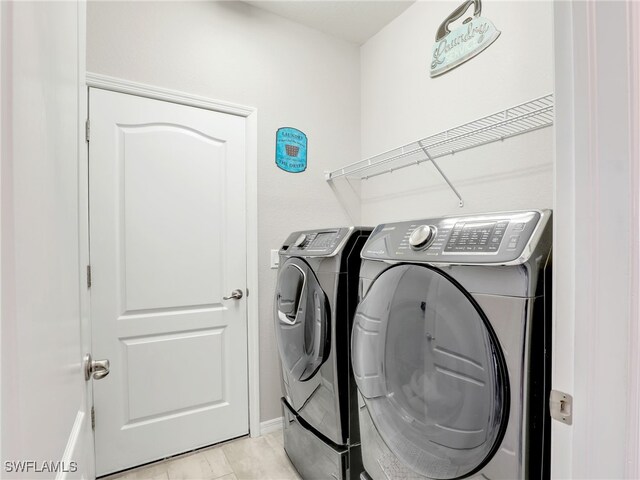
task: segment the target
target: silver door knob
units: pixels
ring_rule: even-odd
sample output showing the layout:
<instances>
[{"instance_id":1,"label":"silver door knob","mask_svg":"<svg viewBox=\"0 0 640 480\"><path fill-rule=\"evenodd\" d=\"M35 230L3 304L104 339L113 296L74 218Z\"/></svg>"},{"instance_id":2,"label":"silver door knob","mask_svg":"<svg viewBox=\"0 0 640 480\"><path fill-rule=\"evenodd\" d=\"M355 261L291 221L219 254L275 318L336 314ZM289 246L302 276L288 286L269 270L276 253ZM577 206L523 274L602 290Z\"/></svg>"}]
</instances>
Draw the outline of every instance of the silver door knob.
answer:
<instances>
[{"instance_id":1,"label":"silver door knob","mask_svg":"<svg viewBox=\"0 0 640 480\"><path fill-rule=\"evenodd\" d=\"M92 378L96 380L99 380L107 376L110 372L110 363L108 359L100 360L93 360L90 354L86 354L84 361L84 368L85 380L87 381Z\"/></svg>"},{"instance_id":2,"label":"silver door knob","mask_svg":"<svg viewBox=\"0 0 640 480\"><path fill-rule=\"evenodd\" d=\"M243 297L243 293L241 289L237 289L233 291L229 297L223 297L224 300L228 300L233 299L238 300L242 298Z\"/></svg>"}]
</instances>

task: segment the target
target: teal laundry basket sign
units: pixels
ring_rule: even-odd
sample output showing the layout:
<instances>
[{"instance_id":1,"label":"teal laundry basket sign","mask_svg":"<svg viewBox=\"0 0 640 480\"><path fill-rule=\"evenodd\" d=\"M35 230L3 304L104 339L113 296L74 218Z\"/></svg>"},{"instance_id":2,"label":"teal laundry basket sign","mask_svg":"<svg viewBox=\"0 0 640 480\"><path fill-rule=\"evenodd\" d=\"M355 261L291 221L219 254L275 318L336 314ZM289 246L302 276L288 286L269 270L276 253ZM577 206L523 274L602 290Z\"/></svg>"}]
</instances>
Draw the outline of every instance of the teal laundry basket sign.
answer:
<instances>
[{"instance_id":1,"label":"teal laundry basket sign","mask_svg":"<svg viewBox=\"0 0 640 480\"><path fill-rule=\"evenodd\" d=\"M283 170L292 173L297 173L305 171L307 166L307 137L304 133L297 129L289 127L282 127L277 130L276 139L276 165Z\"/></svg>"}]
</instances>

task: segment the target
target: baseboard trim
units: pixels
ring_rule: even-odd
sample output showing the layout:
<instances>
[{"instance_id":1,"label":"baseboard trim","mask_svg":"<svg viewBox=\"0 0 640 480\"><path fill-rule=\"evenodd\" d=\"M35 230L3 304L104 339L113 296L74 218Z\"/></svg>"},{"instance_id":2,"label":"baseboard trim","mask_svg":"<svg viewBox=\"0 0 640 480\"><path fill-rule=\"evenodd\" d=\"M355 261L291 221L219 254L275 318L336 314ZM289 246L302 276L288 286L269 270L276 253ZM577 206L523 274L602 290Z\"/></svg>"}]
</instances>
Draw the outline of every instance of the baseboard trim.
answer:
<instances>
[{"instance_id":1,"label":"baseboard trim","mask_svg":"<svg viewBox=\"0 0 640 480\"><path fill-rule=\"evenodd\" d=\"M282 429L283 423L283 417L279 417L260 423L260 431L261 435L263 435L274 432L278 430Z\"/></svg>"},{"instance_id":2,"label":"baseboard trim","mask_svg":"<svg viewBox=\"0 0 640 480\"><path fill-rule=\"evenodd\" d=\"M81 411L78 411L73 425L61 460L62 464L65 468L56 473L56 480L65 480L69 478L67 469L69 469L72 462L77 465L81 460L78 449L84 447L81 442L81 436L82 436L85 419L85 412ZM89 472L81 471L76 474L74 470L72 477L77 477L78 474L84 476L85 473L91 473ZM85 467L84 465L80 464L80 468Z\"/></svg>"}]
</instances>

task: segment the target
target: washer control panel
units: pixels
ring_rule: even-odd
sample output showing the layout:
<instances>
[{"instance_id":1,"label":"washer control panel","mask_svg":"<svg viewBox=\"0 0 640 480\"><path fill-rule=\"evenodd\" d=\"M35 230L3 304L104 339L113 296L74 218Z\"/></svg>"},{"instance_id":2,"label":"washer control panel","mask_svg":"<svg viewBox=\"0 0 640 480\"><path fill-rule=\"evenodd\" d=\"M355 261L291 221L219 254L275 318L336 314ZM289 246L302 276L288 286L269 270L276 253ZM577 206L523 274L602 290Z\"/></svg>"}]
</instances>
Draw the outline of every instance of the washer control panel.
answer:
<instances>
[{"instance_id":1,"label":"washer control panel","mask_svg":"<svg viewBox=\"0 0 640 480\"><path fill-rule=\"evenodd\" d=\"M280 253L303 256L328 256L334 254L345 238L350 233L351 228L336 228L338 229L316 230L301 232L295 232L290 235L280 249Z\"/></svg>"},{"instance_id":2,"label":"washer control panel","mask_svg":"<svg viewBox=\"0 0 640 480\"><path fill-rule=\"evenodd\" d=\"M449 263L504 263L518 259L524 250L543 215L549 215L551 212L527 211L464 216L456 216L422 220L413 222L401 222L378 225L369 238L362 252L362 258L404 261L423 261Z\"/></svg>"},{"instance_id":3,"label":"washer control panel","mask_svg":"<svg viewBox=\"0 0 640 480\"><path fill-rule=\"evenodd\" d=\"M485 222L459 222L455 224L444 248L444 252L497 252L503 240L506 229L510 222L506 220L501 221Z\"/></svg>"},{"instance_id":4,"label":"washer control panel","mask_svg":"<svg viewBox=\"0 0 640 480\"><path fill-rule=\"evenodd\" d=\"M307 239L307 235L305 234L300 234L296 239L293 244L294 247L299 247L304 244Z\"/></svg>"},{"instance_id":5,"label":"washer control panel","mask_svg":"<svg viewBox=\"0 0 640 480\"><path fill-rule=\"evenodd\" d=\"M427 248L433 241L436 235L437 229L434 225L421 225L412 232L409 237L409 243L411 247L415 250L421 250Z\"/></svg>"}]
</instances>

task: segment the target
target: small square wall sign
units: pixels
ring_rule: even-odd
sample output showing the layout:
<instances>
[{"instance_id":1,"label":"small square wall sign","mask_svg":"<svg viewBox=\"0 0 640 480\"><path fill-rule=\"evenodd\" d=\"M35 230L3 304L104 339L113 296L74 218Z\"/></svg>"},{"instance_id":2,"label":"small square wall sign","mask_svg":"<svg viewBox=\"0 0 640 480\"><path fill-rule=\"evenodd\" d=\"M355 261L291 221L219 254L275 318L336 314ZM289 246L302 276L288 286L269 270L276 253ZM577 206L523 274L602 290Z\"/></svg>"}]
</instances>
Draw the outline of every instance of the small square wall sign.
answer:
<instances>
[{"instance_id":1,"label":"small square wall sign","mask_svg":"<svg viewBox=\"0 0 640 480\"><path fill-rule=\"evenodd\" d=\"M276 165L283 170L292 173L297 173L305 171L307 166L307 136L300 130L290 127L282 127L277 130L276 139Z\"/></svg>"}]
</instances>

